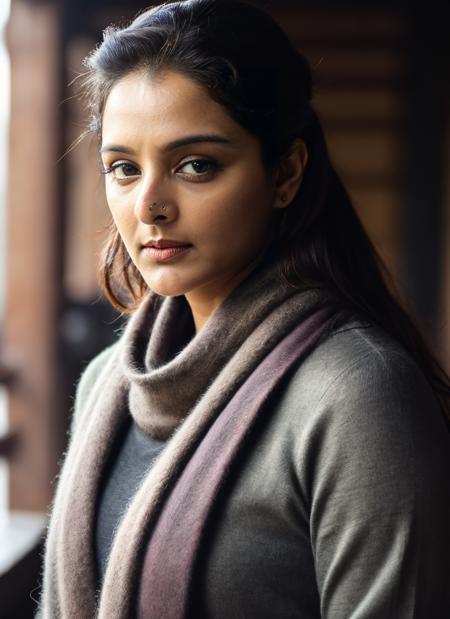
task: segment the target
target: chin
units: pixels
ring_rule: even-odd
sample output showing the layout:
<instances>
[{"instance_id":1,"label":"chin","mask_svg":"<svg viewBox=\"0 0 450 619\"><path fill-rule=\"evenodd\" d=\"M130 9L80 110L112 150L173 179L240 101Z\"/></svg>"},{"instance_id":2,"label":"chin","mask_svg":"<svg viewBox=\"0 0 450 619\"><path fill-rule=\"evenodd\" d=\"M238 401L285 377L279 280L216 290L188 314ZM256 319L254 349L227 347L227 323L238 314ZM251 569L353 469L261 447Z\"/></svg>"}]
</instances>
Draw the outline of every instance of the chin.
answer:
<instances>
[{"instance_id":1,"label":"chin","mask_svg":"<svg viewBox=\"0 0 450 619\"><path fill-rule=\"evenodd\" d=\"M182 278L174 277L148 278L144 278L148 286L152 291L161 296L173 297L187 294L194 288L196 288L196 283L185 281Z\"/></svg>"},{"instance_id":2,"label":"chin","mask_svg":"<svg viewBox=\"0 0 450 619\"><path fill-rule=\"evenodd\" d=\"M174 297L184 295L187 291L183 288L177 288L166 286L156 285L148 283L148 287L155 293L161 296L168 297Z\"/></svg>"},{"instance_id":3,"label":"chin","mask_svg":"<svg viewBox=\"0 0 450 619\"><path fill-rule=\"evenodd\" d=\"M150 289L159 295L170 297L193 294L197 291L202 295L208 294L214 297L216 292L217 284L214 274L200 276L185 277L165 274L165 276L148 278L143 277Z\"/></svg>"}]
</instances>

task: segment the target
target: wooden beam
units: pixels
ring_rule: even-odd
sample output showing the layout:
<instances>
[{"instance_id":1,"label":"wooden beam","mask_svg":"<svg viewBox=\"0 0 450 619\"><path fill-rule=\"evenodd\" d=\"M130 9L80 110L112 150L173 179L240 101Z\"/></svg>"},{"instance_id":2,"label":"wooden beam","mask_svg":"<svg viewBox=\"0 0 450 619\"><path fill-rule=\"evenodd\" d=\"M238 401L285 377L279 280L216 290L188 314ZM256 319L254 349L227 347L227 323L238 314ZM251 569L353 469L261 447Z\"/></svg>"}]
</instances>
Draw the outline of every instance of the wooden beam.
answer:
<instances>
[{"instance_id":1,"label":"wooden beam","mask_svg":"<svg viewBox=\"0 0 450 619\"><path fill-rule=\"evenodd\" d=\"M59 89L59 68L60 56L56 2L31 3L24 0L13 0L7 36L11 60L11 107L7 254L8 268L5 327L5 355L18 370L17 380L11 385L9 392L10 426L20 439L10 459L10 509L45 511L50 503L53 491L51 483L56 473L58 456L61 450L60 415L57 410L58 394L57 362L56 358L59 291L60 249L57 241L59 229L58 199Z\"/></svg>"}]
</instances>

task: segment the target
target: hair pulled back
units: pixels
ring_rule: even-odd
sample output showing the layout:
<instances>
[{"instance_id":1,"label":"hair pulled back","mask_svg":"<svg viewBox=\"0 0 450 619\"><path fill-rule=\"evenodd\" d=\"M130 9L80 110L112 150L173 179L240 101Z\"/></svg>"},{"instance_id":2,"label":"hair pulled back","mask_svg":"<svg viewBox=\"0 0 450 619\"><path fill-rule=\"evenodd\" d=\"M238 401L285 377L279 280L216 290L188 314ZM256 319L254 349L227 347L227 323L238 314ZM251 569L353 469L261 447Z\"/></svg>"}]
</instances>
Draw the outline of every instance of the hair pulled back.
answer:
<instances>
[{"instance_id":1,"label":"hair pulled back","mask_svg":"<svg viewBox=\"0 0 450 619\"><path fill-rule=\"evenodd\" d=\"M450 387L448 378L425 344L417 329L386 286L387 272L355 213L348 195L330 162L321 126L311 105L312 81L309 65L276 22L263 10L239 0L186 0L159 4L142 12L127 27L108 27L104 32L103 41L85 61L87 72L84 83L91 119L90 128L101 139L103 110L111 89L118 80L135 71L155 78L168 70L176 71L198 83L237 123L256 137L260 142L262 163L269 174L285 157L296 137L303 139L308 149L308 161L300 188L290 206L281 210L277 223L276 250L281 256L281 276L294 286L325 286L335 294L341 308L379 325L396 338L416 359L435 391L444 413L449 414ZM105 247L100 270L100 282L110 302L123 313L133 311L148 292L148 287L130 258L115 226L111 223L111 231ZM130 302L123 301L124 292Z\"/></svg>"}]
</instances>

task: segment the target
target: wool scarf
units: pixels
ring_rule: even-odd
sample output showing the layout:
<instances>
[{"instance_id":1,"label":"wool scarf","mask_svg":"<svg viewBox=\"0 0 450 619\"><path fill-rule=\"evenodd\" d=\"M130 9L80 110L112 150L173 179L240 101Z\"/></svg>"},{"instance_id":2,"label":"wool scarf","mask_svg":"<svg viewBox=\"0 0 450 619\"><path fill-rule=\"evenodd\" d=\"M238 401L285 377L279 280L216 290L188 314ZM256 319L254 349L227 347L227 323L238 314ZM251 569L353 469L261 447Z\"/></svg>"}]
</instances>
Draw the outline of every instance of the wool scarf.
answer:
<instances>
[{"instance_id":1,"label":"wool scarf","mask_svg":"<svg viewBox=\"0 0 450 619\"><path fill-rule=\"evenodd\" d=\"M200 331L195 335L190 309L184 297L159 297L153 293L147 296L127 323L113 352L101 370L78 417L59 477L47 533L41 613L45 619L125 619L131 617L136 603L136 585L143 567L145 544L174 487L208 431L250 376L285 337L323 308L332 305L332 297L321 288L297 289L280 279L277 260L265 258L247 278L240 283L214 312ZM143 431L154 437L168 439L167 444L144 478L128 506L115 534L101 591L96 591L94 543L96 501L103 472L130 414ZM311 331L323 334L324 324L331 325L329 310L300 335L309 339L309 349L319 336L311 337ZM162 571L167 560L159 553Z\"/></svg>"}]
</instances>

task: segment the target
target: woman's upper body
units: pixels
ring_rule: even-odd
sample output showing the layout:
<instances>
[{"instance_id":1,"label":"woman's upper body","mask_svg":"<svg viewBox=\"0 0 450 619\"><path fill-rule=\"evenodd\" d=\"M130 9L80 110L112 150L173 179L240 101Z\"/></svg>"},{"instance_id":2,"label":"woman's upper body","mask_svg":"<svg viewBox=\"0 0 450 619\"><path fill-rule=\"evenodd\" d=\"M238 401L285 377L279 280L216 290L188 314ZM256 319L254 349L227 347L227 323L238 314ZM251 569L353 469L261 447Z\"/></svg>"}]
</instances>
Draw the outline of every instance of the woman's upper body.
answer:
<instances>
[{"instance_id":1,"label":"woman's upper body","mask_svg":"<svg viewBox=\"0 0 450 619\"><path fill-rule=\"evenodd\" d=\"M339 328L319 344L295 372L235 468L227 489L215 508L196 574L192 616L226 619L230 617L283 617L382 618L445 617L450 609L449 503L447 473L450 463L450 439L429 386L410 356L394 341L376 327L359 323L350 323ZM164 449L164 443L146 436L140 450L132 434L140 430L133 424L122 447L117 450L106 477L108 481L98 508L107 505L109 511L97 516L97 535L106 529L108 538L97 542L97 553L103 552L103 570L116 526L135 490L126 482L144 475L141 456L147 452L149 469L153 463L152 449ZM78 424L99 373L114 352L114 346L101 353L87 368L78 386L74 423Z\"/></svg>"},{"instance_id":2,"label":"woman's upper body","mask_svg":"<svg viewBox=\"0 0 450 619\"><path fill-rule=\"evenodd\" d=\"M329 160L321 126L311 106L311 75L308 65L276 23L259 8L234 0L192 0L162 4L143 12L127 28L106 30L103 43L88 57L87 92L113 222L101 268L102 284L113 306L132 314L118 343L92 362L79 384L74 429L58 483L47 538L43 603L44 617L126 619L139 598L140 617L186 617L186 613L146 613L160 574L170 581L173 562L187 554L185 545L170 550L170 512L184 534L187 520L201 527L201 543L193 557L192 592L187 611L195 617L435 617L448 615L447 560L449 504L445 474L449 463L448 437L441 412L448 412L449 383L402 309L388 291L377 256ZM157 458L137 475L139 442L123 440L130 418L147 436L167 441ZM225 470L205 516L192 469L208 476L218 463ZM106 570L99 592L95 571L95 523L110 529L109 542L96 537ZM340 326L330 333L322 310L331 300ZM123 492L112 497L104 477L121 475ZM250 418L249 409L257 416L234 453L229 451ZM283 387L259 399L279 371ZM102 503L116 511L115 523L106 520ZM256 374L260 383L249 394L246 390ZM157 569L153 579L147 568L155 557ZM292 353L299 365L284 367ZM174 585L190 588L190 576ZM227 433L229 417L236 425Z\"/></svg>"}]
</instances>

